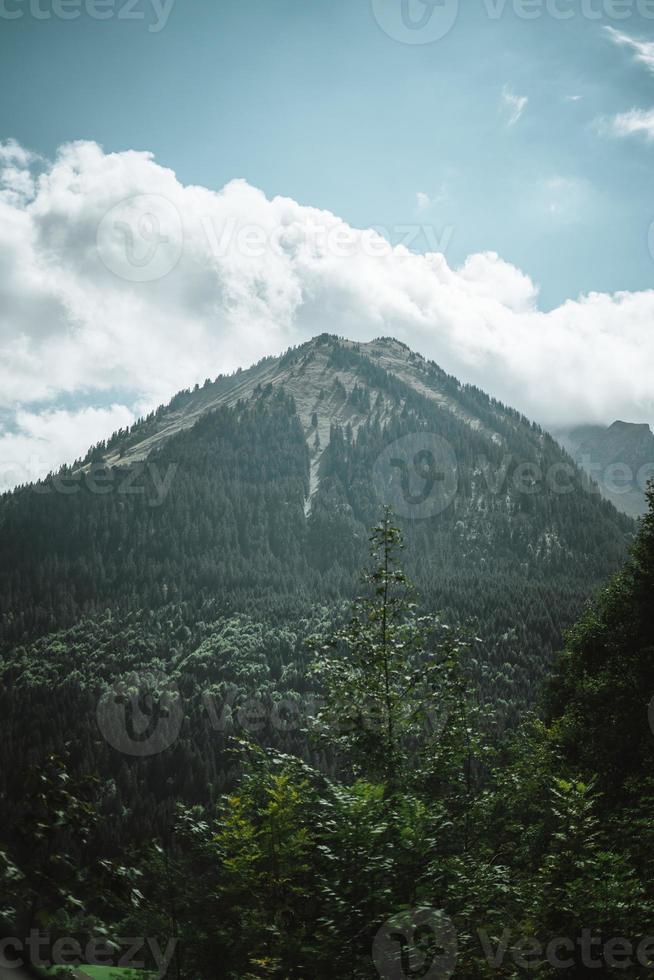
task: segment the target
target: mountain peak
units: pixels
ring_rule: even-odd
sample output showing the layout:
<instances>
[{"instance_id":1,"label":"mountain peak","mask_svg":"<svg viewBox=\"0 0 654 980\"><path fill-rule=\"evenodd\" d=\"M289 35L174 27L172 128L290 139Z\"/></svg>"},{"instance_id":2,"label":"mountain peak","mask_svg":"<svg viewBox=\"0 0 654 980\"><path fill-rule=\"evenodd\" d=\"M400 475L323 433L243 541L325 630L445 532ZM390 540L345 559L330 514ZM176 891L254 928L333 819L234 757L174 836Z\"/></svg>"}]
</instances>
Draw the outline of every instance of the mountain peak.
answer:
<instances>
[{"instance_id":1,"label":"mountain peak","mask_svg":"<svg viewBox=\"0 0 654 980\"><path fill-rule=\"evenodd\" d=\"M175 434L194 425L200 418L222 406L231 407L259 396L269 387L282 387L294 400L313 455L318 459L328 445L332 425L349 426L355 435L363 422L375 417L383 425L400 410L411 393L426 399L497 444L503 439L480 419L474 406L464 404L461 386L432 362L428 362L402 342L387 336L364 342L353 341L331 334L323 333L277 357L268 357L248 368L178 393L169 403L132 427L130 431L111 438L105 446L97 447L83 462L87 465L99 455L110 465L123 465L143 460Z\"/></svg>"},{"instance_id":2,"label":"mountain peak","mask_svg":"<svg viewBox=\"0 0 654 980\"><path fill-rule=\"evenodd\" d=\"M647 511L645 488L654 471L654 436L648 424L615 420L608 428L598 425L580 427L563 436L563 442L580 465L593 476L605 497L610 500L621 510L633 516L640 516Z\"/></svg>"},{"instance_id":3,"label":"mountain peak","mask_svg":"<svg viewBox=\"0 0 654 980\"><path fill-rule=\"evenodd\" d=\"M646 434L653 434L648 423L633 423L620 420L616 420L608 427L608 431L639 434L641 435Z\"/></svg>"}]
</instances>

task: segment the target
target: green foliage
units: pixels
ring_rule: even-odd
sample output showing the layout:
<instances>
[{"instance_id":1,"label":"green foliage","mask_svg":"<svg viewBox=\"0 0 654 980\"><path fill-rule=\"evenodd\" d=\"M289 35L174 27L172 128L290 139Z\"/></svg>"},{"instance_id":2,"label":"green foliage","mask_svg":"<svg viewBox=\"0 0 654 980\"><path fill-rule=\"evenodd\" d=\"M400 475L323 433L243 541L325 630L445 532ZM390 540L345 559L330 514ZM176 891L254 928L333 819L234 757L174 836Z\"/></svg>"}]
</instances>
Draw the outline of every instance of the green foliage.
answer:
<instances>
[{"instance_id":1,"label":"green foliage","mask_svg":"<svg viewBox=\"0 0 654 980\"><path fill-rule=\"evenodd\" d=\"M356 774L383 781L391 792L398 787L400 774L410 765L416 776L424 775L424 767L437 755L439 736L450 720L449 716L464 692L458 665L464 642L459 635L448 630L435 616L418 616L411 586L396 557L402 545L400 530L393 526L390 512L386 509L379 524L374 527L371 542L372 569L363 577L372 594L357 601L349 623L330 637L327 643L317 643L317 671L327 702L316 718L316 731L341 750Z\"/></svg>"},{"instance_id":2,"label":"green foliage","mask_svg":"<svg viewBox=\"0 0 654 980\"><path fill-rule=\"evenodd\" d=\"M654 594L654 490L649 490L650 512L643 520L632 554L623 569L597 597L581 620L569 634L567 647L560 659L557 676L550 698L550 713L556 733L566 754L580 769L598 773L601 790L609 797L622 796L635 777L651 771L654 761L653 715L647 713L654 691L654 616L652 601Z\"/></svg>"},{"instance_id":3,"label":"green foliage","mask_svg":"<svg viewBox=\"0 0 654 980\"><path fill-rule=\"evenodd\" d=\"M483 452L497 468L504 450L344 346L327 341L335 370L359 378L349 397L341 381L323 394L368 417L357 427L336 428L320 464L320 485L305 516L311 455L292 398L264 388L252 402L219 409L157 452L157 464L179 468L168 498L157 508L147 496L56 495L23 489L0 503L0 799L3 817L0 853L3 913L59 931L180 937L174 969L178 978L370 978L372 942L384 921L417 908L444 909L458 936L457 975L467 980L524 973L513 959L521 935L548 942L554 935L643 938L654 918L654 749L647 708L654 691L654 511L644 520L629 563L583 614L559 658L543 718L525 717L548 670L549 657L592 586L616 568L631 526L591 496L488 494L476 462ZM387 512L373 530L373 560L365 594L346 617L376 506L371 480L374 461L393 440L424 429L443 433L458 455L461 487L450 514L403 524L406 566L423 593L419 600L397 560L401 532ZM101 740L96 721L96 705L116 681L159 670L177 687L186 710L175 744L150 759L127 758ZM517 456L546 466L562 458L552 440L494 402L427 366L423 376L496 431ZM567 974L542 963L529 968L534 976L585 976L579 956ZM499 968L485 959L479 932L506 950ZM252 700L264 721L253 731L245 711ZM138 433L110 440L112 450L124 453ZM317 745L304 729L316 704ZM464 642L461 626L471 620L480 638ZM173 408L188 407L201 391L180 394ZM296 709L299 724L278 724L283 712ZM287 364L301 366L307 351L289 352ZM632 977L603 961L602 975Z\"/></svg>"},{"instance_id":4,"label":"green foliage","mask_svg":"<svg viewBox=\"0 0 654 980\"><path fill-rule=\"evenodd\" d=\"M90 863L86 857L95 850L99 820L98 799L102 791L99 779L90 776L73 781L66 758L50 755L42 766L24 773L22 809L16 825L2 827L8 845L0 851L0 878L3 900L0 917L12 922L18 936L28 936L31 929L40 929L52 937L82 932L99 937L107 935L106 920L131 903L138 903L141 897L139 873L108 857Z\"/></svg>"}]
</instances>

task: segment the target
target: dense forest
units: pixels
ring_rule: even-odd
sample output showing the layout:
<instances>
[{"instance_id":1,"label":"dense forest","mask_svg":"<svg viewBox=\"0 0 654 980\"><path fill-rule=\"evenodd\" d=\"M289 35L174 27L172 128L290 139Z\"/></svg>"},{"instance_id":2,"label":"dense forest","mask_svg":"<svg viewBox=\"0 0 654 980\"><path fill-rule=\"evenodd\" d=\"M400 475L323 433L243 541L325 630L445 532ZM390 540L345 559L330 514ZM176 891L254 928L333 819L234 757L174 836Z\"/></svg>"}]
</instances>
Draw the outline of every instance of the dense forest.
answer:
<instances>
[{"instance_id":1,"label":"dense forest","mask_svg":"<svg viewBox=\"0 0 654 980\"><path fill-rule=\"evenodd\" d=\"M20 488L0 498L0 912L24 936L35 928L85 941L142 935L175 952L167 968L181 978L440 976L516 976L525 971L526 944L573 938L572 964L555 975L584 976L597 944L621 936L643 941L651 910L647 774L651 760L647 709L651 680L652 513L640 528L597 495L554 440L527 420L394 343L378 343L379 361L329 337L191 391L38 484ZM429 473L401 453L435 435L446 444L457 469L451 500L427 513L384 509L389 500L420 500L434 492ZM524 475L563 467L580 477L572 493ZM378 462L397 458L400 490ZM163 972L151 948L144 966ZM528 969L549 977L551 961Z\"/></svg>"},{"instance_id":2,"label":"dense forest","mask_svg":"<svg viewBox=\"0 0 654 980\"><path fill-rule=\"evenodd\" d=\"M486 733L477 693L463 666L471 638L436 616L421 614L401 562L401 534L387 511L372 532L372 552L360 597L338 628L328 621L307 623L305 640L323 696L305 733L316 753L313 762L290 750L266 748L235 720L225 725L226 748L233 762L229 788L207 805L193 800L193 759L181 760L175 744L147 757L122 759L135 786L141 766L155 767L162 780L184 763L188 782L163 832L130 845L106 840L105 823L126 805L111 782L94 771L70 780L71 761L81 747L70 743L22 774L22 803L3 830L8 843L0 853L6 910L27 934L35 923L60 936L96 936L109 957L118 936L155 936L146 965L155 968L152 950L169 950L169 968L180 977L260 978L446 976L642 976L652 969L652 822L654 742L647 707L654 684L652 593L654 582L654 490L650 491L650 508L625 567L598 594L568 636L540 710L499 743ZM241 666L265 677L269 637L254 628L239 663L229 630L211 637L197 661L198 678L221 643L236 681ZM284 671L284 643L269 660ZM105 623L105 653L111 656L111 628ZM155 645L140 656L157 664Z\"/></svg>"}]
</instances>

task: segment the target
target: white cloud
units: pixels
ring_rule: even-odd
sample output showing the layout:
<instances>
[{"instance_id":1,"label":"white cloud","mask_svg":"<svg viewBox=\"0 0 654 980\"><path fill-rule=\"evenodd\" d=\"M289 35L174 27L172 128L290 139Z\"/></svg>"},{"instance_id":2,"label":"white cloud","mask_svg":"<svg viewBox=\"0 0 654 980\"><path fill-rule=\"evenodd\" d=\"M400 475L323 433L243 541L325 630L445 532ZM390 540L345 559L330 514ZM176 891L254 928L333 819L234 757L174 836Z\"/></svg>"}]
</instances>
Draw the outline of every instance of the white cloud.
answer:
<instances>
[{"instance_id":1,"label":"white cloud","mask_svg":"<svg viewBox=\"0 0 654 980\"><path fill-rule=\"evenodd\" d=\"M596 121L596 128L600 134L618 137L626 137L634 135L641 135L648 141L654 140L654 109L633 108L608 119L601 118ZM634 54L635 60L645 66L648 71L654 74L654 41L644 41L636 39L609 26L603 27L614 44L628 47Z\"/></svg>"},{"instance_id":2,"label":"white cloud","mask_svg":"<svg viewBox=\"0 0 654 980\"><path fill-rule=\"evenodd\" d=\"M30 151L24 148L13 139L8 139L0 144L0 163L14 163L24 167L36 161L38 157Z\"/></svg>"},{"instance_id":3,"label":"white cloud","mask_svg":"<svg viewBox=\"0 0 654 980\"><path fill-rule=\"evenodd\" d=\"M527 106L529 101L527 96L518 96L506 85L502 92L501 101L501 105L507 116L507 124L510 128L517 123L523 114Z\"/></svg>"},{"instance_id":4,"label":"white cloud","mask_svg":"<svg viewBox=\"0 0 654 980\"><path fill-rule=\"evenodd\" d=\"M601 134L619 137L628 137L634 135L641 135L648 141L654 140L654 109L645 109L634 108L623 113L618 114L607 120L599 120L598 129Z\"/></svg>"},{"instance_id":5,"label":"white cloud","mask_svg":"<svg viewBox=\"0 0 654 980\"><path fill-rule=\"evenodd\" d=\"M574 103L583 100L583 95L577 95L573 94L564 96L564 101Z\"/></svg>"},{"instance_id":6,"label":"white cloud","mask_svg":"<svg viewBox=\"0 0 654 980\"><path fill-rule=\"evenodd\" d=\"M12 431L0 431L0 492L14 486L38 480L59 467L62 462L71 462L85 455L89 447L118 429L131 425L135 420L135 416L126 406L114 405L106 409L85 408L78 411L60 410L49 410L37 413L20 409L16 412Z\"/></svg>"},{"instance_id":7,"label":"white cloud","mask_svg":"<svg viewBox=\"0 0 654 980\"><path fill-rule=\"evenodd\" d=\"M272 200L242 180L233 181L219 191L182 184L146 152L105 153L91 142L63 146L52 164L40 163L32 186L27 179L32 161L13 155L0 208L0 415L0 462L26 467L35 455L49 468L79 456L91 444L130 421L142 405L152 406L181 388L328 331L362 340L393 334L461 378L474 383L548 426L616 419L651 422L654 417L654 291L582 296L546 313L538 309L538 291L530 277L492 252L472 255L456 270L437 251L423 255L390 244L374 232L352 229L335 215L278 196ZM55 411L63 396L74 397L78 411ZM162 277L138 282L151 269ZM115 403L108 409L92 408L110 398ZM570 191L558 184L549 191Z\"/></svg>"},{"instance_id":8,"label":"white cloud","mask_svg":"<svg viewBox=\"0 0 654 980\"><path fill-rule=\"evenodd\" d=\"M644 41L636 39L610 26L605 26L604 29L614 44L627 47L634 53L634 57L636 61L644 65L650 72L654 73L654 41Z\"/></svg>"}]
</instances>

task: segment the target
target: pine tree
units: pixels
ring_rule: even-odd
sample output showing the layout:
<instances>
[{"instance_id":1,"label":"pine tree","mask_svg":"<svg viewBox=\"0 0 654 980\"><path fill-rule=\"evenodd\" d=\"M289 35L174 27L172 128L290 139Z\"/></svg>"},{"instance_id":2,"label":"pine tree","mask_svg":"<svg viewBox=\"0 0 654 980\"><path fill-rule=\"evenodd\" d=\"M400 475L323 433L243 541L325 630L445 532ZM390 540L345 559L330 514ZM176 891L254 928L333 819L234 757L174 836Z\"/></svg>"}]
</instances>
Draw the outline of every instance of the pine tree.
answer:
<instances>
[{"instance_id":1,"label":"pine tree","mask_svg":"<svg viewBox=\"0 0 654 980\"><path fill-rule=\"evenodd\" d=\"M464 642L460 634L450 630L435 616L418 616L412 585L397 560L403 545L401 532L393 523L389 508L385 508L378 524L373 529L371 540L372 568L363 575L369 593L355 602L349 623L323 642L313 642L319 658L316 669L325 692L325 704L316 719L316 732L337 746L355 775L383 782L392 794L406 778L409 766L417 774L435 753L435 743L448 722L449 713L462 694L459 661Z\"/></svg>"}]
</instances>

